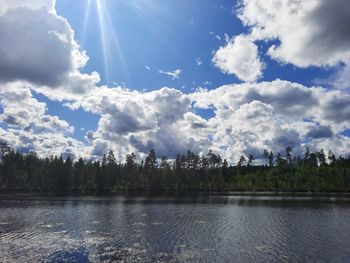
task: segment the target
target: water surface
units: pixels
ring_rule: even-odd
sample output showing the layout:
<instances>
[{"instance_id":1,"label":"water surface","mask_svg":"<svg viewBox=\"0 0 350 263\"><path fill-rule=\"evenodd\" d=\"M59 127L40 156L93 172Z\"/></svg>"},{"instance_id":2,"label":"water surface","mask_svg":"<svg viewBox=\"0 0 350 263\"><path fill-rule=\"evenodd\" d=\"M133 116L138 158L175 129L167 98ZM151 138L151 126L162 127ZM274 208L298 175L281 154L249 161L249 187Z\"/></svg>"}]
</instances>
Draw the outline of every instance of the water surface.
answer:
<instances>
[{"instance_id":1,"label":"water surface","mask_svg":"<svg viewBox=\"0 0 350 263\"><path fill-rule=\"evenodd\" d=\"M232 194L226 195L172 196L140 196L86 197L14 197L0 196L0 262L224 262L350 262L350 196L342 195L315 196L311 195L267 195Z\"/></svg>"}]
</instances>

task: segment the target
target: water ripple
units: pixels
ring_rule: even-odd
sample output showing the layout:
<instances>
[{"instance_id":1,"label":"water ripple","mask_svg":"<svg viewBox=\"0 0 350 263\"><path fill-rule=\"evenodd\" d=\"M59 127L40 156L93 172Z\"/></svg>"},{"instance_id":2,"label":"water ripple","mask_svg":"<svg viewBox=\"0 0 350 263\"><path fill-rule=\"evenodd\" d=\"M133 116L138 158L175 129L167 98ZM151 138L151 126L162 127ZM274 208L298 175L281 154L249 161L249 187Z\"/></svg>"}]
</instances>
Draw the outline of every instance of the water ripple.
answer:
<instances>
[{"instance_id":1,"label":"water ripple","mask_svg":"<svg viewBox=\"0 0 350 263\"><path fill-rule=\"evenodd\" d=\"M0 262L158 262L229 262L233 259L237 262L346 262L350 255L350 226L347 222L350 215L350 206L345 202L349 199L343 198L339 204L333 199L327 203L322 199L323 205L310 205L315 200L299 197L293 198L245 196L219 196L192 199L186 197L182 200L169 198L125 197L81 198L66 199L36 198L32 200L0 199Z\"/></svg>"}]
</instances>

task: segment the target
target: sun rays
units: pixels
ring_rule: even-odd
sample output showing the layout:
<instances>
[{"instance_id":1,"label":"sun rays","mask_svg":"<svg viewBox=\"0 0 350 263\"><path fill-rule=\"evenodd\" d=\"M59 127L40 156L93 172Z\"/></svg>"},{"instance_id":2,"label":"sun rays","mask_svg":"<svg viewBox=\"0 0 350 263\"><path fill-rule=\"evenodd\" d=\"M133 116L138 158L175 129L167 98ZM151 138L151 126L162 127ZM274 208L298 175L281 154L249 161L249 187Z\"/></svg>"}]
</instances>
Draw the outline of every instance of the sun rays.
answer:
<instances>
[{"instance_id":1,"label":"sun rays","mask_svg":"<svg viewBox=\"0 0 350 263\"><path fill-rule=\"evenodd\" d=\"M87 0L85 10L83 26L82 32L81 43L87 42L87 34L89 30L89 23L95 19L98 26L98 31L95 37L99 37L100 41L101 48L100 48L103 59L104 74L103 75L106 83L111 83L111 77L112 63L116 62L120 64L122 69L125 71L124 74L126 73L125 61L123 55L122 49L119 41L117 32L118 30L118 26L113 19L110 12L110 7L108 1L104 0Z\"/></svg>"},{"instance_id":2,"label":"sun rays","mask_svg":"<svg viewBox=\"0 0 350 263\"><path fill-rule=\"evenodd\" d=\"M105 10L105 1L101 0L97 0L96 3L97 18L98 20L100 35L102 47L103 58L104 64L105 78L107 83L110 81L109 76L110 72L109 68L110 62L109 60L110 56L110 46L108 42L107 41L108 34L106 26L106 19L105 19L108 14Z\"/></svg>"},{"instance_id":3,"label":"sun rays","mask_svg":"<svg viewBox=\"0 0 350 263\"><path fill-rule=\"evenodd\" d=\"M100 51L103 61L104 72L100 72L106 84L112 84L114 80L111 76L115 76L119 72L114 72L116 67L120 71L123 76L130 76L127 67L125 57L125 49L129 48L128 43L121 43L120 39L125 39L125 35L136 34L141 32L134 32L130 27L135 20L142 25L144 31L153 36L156 36L160 43L165 44L163 39L159 32L161 32L160 28L164 26L164 20L171 16L168 10L162 5L155 5L152 1L146 0L131 1L129 0L87 0L85 3L85 8L82 26L82 33L79 41L83 46L91 37L98 38L96 42L100 45ZM92 25L96 26L93 29L97 33L91 34Z\"/></svg>"},{"instance_id":4,"label":"sun rays","mask_svg":"<svg viewBox=\"0 0 350 263\"><path fill-rule=\"evenodd\" d=\"M82 34L81 34L82 36L79 41L80 43L84 43L85 41L87 31L88 27L89 21L91 10L91 4L92 0L87 0L85 10L83 22Z\"/></svg>"}]
</instances>

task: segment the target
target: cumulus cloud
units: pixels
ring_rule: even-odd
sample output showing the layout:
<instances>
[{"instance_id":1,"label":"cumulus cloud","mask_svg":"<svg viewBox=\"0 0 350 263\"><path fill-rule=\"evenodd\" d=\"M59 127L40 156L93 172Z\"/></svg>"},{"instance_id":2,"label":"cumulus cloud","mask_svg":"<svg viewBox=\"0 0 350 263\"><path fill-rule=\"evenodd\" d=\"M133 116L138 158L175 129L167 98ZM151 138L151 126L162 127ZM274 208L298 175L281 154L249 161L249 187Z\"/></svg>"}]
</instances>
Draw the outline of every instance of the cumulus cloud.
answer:
<instances>
[{"instance_id":1,"label":"cumulus cloud","mask_svg":"<svg viewBox=\"0 0 350 263\"><path fill-rule=\"evenodd\" d=\"M177 90L168 88L163 88L159 90L145 93L119 88L110 88L104 87L96 91L86 98L71 105L74 108L80 107L87 111L99 114L101 116L96 132L88 132L87 137L92 146L91 154L96 154L102 151L108 145L120 153L126 153L133 151L144 153L148 152L151 148L155 148L160 155L174 156L178 151L183 152L189 149L198 149L200 152L207 144L207 134L204 130L206 121L198 116L190 112L191 106L191 100L188 96ZM196 131L192 128L197 126L200 131Z\"/></svg>"},{"instance_id":2,"label":"cumulus cloud","mask_svg":"<svg viewBox=\"0 0 350 263\"><path fill-rule=\"evenodd\" d=\"M34 98L28 85L20 82L0 86L0 104L4 112L0 116L1 123L0 134L0 140L7 143L12 147L25 152L35 151L41 156L48 156L53 155L68 154L72 156L86 156L87 151L85 145L70 136L75 129L65 121L56 116L46 115L47 105Z\"/></svg>"},{"instance_id":3,"label":"cumulus cloud","mask_svg":"<svg viewBox=\"0 0 350 263\"><path fill-rule=\"evenodd\" d=\"M33 151L35 151L40 157L59 156L62 154L64 156L71 156L72 158L83 157L89 157L88 153L87 148L84 144L79 141L75 139L70 137L66 137L64 133L55 133L51 132L39 133L36 134L30 131L23 130L19 129L4 129L0 127L0 140L6 143L12 147L22 152L27 153Z\"/></svg>"},{"instance_id":4,"label":"cumulus cloud","mask_svg":"<svg viewBox=\"0 0 350 263\"><path fill-rule=\"evenodd\" d=\"M322 138L323 139L314 140L312 145L310 145L310 149L314 151L318 149L336 149L336 153L344 156L348 154L349 153L350 143L349 137L348 137L341 135L336 135L327 139L326 140Z\"/></svg>"},{"instance_id":5,"label":"cumulus cloud","mask_svg":"<svg viewBox=\"0 0 350 263\"><path fill-rule=\"evenodd\" d=\"M80 73L80 69L86 64L88 57L80 48L74 39L74 32L66 20L56 14L54 0L16 0L10 1L0 0L0 104L1 108L0 121L0 140L6 142L12 147L24 152L35 151L41 156L59 155L61 154L75 156L87 156L87 149L84 144L73 138L74 127L57 116L47 114L47 104L39 101L33 96L32 91L40 92L54 99L76 99L96 88L96 84L99 80L98 73L86 74Z\"/></svg>"},{"instance_id":6,"label":"cumulus cloud","mask_svg":"<svg viewBox=\"0 0 350 263\"><path fill-rule=\"evenodd\" d=\"M333 88L339 89L349 93L350 89L350 65L344 65L346 66L339 67L337 71L332 74L327 78L321 78L316 80L315 83L317 83L321 85L325 85L330 86Z\"/></svg>"},{"instance_id":7,"label":"cumulus cloud","mask_svg":"<svg viewBox=\"0 0 350 263\"><path fill-rule=\"evenodd\" d=\"M11 127L28 131L32 130L33 132L54 131L59 131L65 133L71 133L75 130L66 121L62 120L56 116L46 115L47 105L44 103L39 101L33 97L29 87L25 84L18 82L2 86L0 86L0 103L3 109L3 112L0 116L0 120L6 125Z\"/></svg>"},{"instance_id":8,"label":"cumulus cloud","mask_svg":"<svg viewBox=\"0 0 350 263\"><path fill-rule=\"evenodd\" d=\"M19 8L29 8L33 10L38 10L44 8L51 12L54 12L54 7L55 1L53 0L10 0L12 1L1 0L0 3L0 15L6 14L5 13L9 10L13 10Z\"/></svg>"},{"instance_id":9,"label":"cumulus cloud","mask_svg":"<svg viewBox=\"0 0 350 263\"><path fill-rule=\"evenodd\" d=\"M329 90L318 87L308 87L286 81L277 80L272 82L264 82L257 84L250 84L228 85L213 90L201 91L189 95L192 99L196 108L213 108L216 116L207 122L213 129L213 145L220 149L225 149L222 154L231 160L238 160L240 153L251 154L261 154L264 148L277 152L289 145L300 150L306 145L312 145L320 140L331 141L350 126L350 117L348 106L350 102L350 96L339 91ZM346 153L343 146L338 149L336 145L332 148L330 143L326 145L338 153ZM343 143L350 138L343 137Z\"/></svg>"},{"instance_id":10,"label":"cumulus cloud","mask_svg":"<svg viewBox=\"0 0 350 263\"><path fill-rule=\"evenodd\" d=\"M253 82L262 76L263 62L259 59L257 46L249 39L249 37L242 35L231 38L226 45L217 50L215 54L213 59L213 63L225 73L237 75L236 76L240 79L247 82Z\"/></svg>"},{"instance_id":11,"label":"cumulus cloud","mask_svg":"<svg viewBox=\"0 0 350 263\"><path fill-rule=\"evenodd\" d=\"M305 135L306 138L319 139L326 138L330 138L334 135L333 134L331 127L330 126L314 125L314 124L309 126L309 129Z\"/></svg>"},{"instance_id":12,"label":"cumulus cloud","mask_svg":"<svg viewBox=\"0 0 350 263\"><path fill-rule=\"evenodd\" d=\"M272 45L269 49L268 53L272 58L301 67L318 66L333 66L341 62L345 63L349 63L350 53L350 34L348 28L350 21L350 3L346 0L337 0L333 1L323 0L311 0L307 1L291 0L242 0L238 15L244 25L250 28L251 32L250 36L256 40L276 40L280 43Z\"/></svg>"},{"instance_id":13,"label":"cumulus cloud","mask_svg":"<svg viewBox=\"0 0 350 263\"><path fill-rule=\"evenodd\" d=\"M199 153L206 153L210 148L233 163L237 162L241 154L252 154L259 158L264 150L282 151L286 146L292 146L296 153L302 152L306 145L310 147L322 146L325 150L332 149L335 153L344 154L350 139L340 134L349 127L349 113L350 97L338 90L327 90L320 87L308 87L286 81L277 80L272 82L251 83L228 85L211 90L202 89L190 94L185 94L178 90L166 88L150 92L140 92L118 87L114 88L103 87L83 97L69 106L75 109L80 108L101 116L96 131L86 132L87 146L69 136L73 129L69 124L57 117L46 115L46 105L32 97L29 87L19 85L15 88L7 89L13 92L1 92L1 104L4 110L1 119L9 126L1 131L1 138L22 150L35 149L43 155L60 151L69 152L75 156L79 155L94 157L100 157L110 149L117 153L117 159L122 161L127 153L136 152L141 158L151 149L155 149L159 156L175 157L176 153L183 153L190 149ZM207 120L195 113L197 109L209 109L214 110L214 116ZM21 98L21 108L16 103L16 98Z\"/></svg>"},{"instance_id":14,"label":"cumulus cloud","mask_svg":"<svg viewBox=\"0 0 350 263\"><path fill-rule=\"evenodd\" d=\"M229 40L225 46L216 51L213 60L214 64L221 69L224 73L233 74L243 81L250 82L256 81L262 74L263 64L259 58L257 45L258 41L264 41L269 47L267 53L270 57L283 63L289 63L302 68L313 66L324 67L346 65L327 81L337 88L349 89L350 43L350 34L348 28L350 21L350 3L346 0L329 1L325 0L311 0L307 1L291 0L241 0L238 5L237 16L249 30L247 35L238 35Z\"/></svg>"},{"instance_id":15,"label":"cumulus cloud","mask_svg":"<svg viewBox=\"0 0 350 263\"><path fill-rule=\"evenodd\" d=\"M97 156L110 148L119 153L121 159L127 153L133 151L143 155L153 148L161 156L174 157L176 153L183 153L190 149L199 153L205 153L210 149L214 150L232 162L236 162L241 154L252 154L259 158L265 148L276 152L281 151L287 146L292 146L296 153L301 153L306 146L319 145L326 145L325 151L331 148L334 152L344 154L348 138L340 135L344 130L349 128L349 115L350 96L338 90L329 90L319 87L307 87L300 84L279 80L271 82L247 83L223 86L212 90L201 89L193 93L185 94L178 90L166 88L150 92L143 92L133 91L122 88L102 88L70 106L102 115L96 132L89 131L86 136L91 145L90 154ZM197 109L210 109L214 110L214 116L207 120L195 113ZM334 147L329 143L338 138Z\"/></svg>"},{"instance_id":16,"label":"cumulus cloud","mask_svg":"<svg viewBox=\"0 0 350 263\"><path fill-rule=\"evenodd\" d=\"M0 52L0 82L6 83L20 81L24 81L33 84L32 88L53 98L64 99L70 99L81 94L85 93L95 88L95 84L99 82L99 76L96 72L92 74L84 74L80 73L80 69L86 65L88 58L84 51L80 51L80 48L74 39L74 32L66 20L62 17L56 14L54 8L54 1L8 1L0 0L0 37L1 41Z\"/></svg>"},{"instance_id":17,"label":"cumulus cloud","mask_svg":"<svg viewBox=\"0 0 350 263\"><path fill-rule=\"evenodd\" d=\"M40 102L33 98L29 88L21 85L20 83L15 83L17 84L13 84L0 87L0 101L3 108L3 114L0 115L2 122L6 123L12 126L17 126L26 129L30 127L36 120L43 116L46 110L46 104Z\"/></svg>"},{"instance_id":18,"label":"cumulus cloud","mask_svg":"<svg viewBox=\"0 0 350 263\"><path fill-rule=\"evenodd\" d=\"M347 3L340 0L332 1L332 6L325 0L296 1L266 0L242 0L239 16L245 25L251 29L249 34L226 39L227 43L214 54L213 63L225 73L233 74L247 83L223 86L212 90L201 89L189 94L170 88L164 88L150 92L143 92L117 87L96 87L100 77L97 73L83 74L79 71L87 64L88 57L80 48L74 39L74 32L66 20L56 14L53 0L20 0L8 1L0 0L0 97L1 112L0 138L19 150L27 151L34 150L42 156L56 155L60 154L89 157L100 157L110 149L115 151L118 159L122 160L127 153L136 152L142 157L153 147L159 156L173 157L177 153L184 153L189 149L198 153L206 153L210 148L232 162L236 162L241 154L252 154L259 158L264 148L277 152L290 145L299 153L306 145L313 149L330 149L339 154L347 153L350 143L350 139L341 133L350 127L350 96L345 90L328 90L321 87L307 87L300 84L279 80L268 82L255 83L262 75L263 63L259 58L257 40L277 40L268 52L273 58L302 67L314 66L331 66L341 63L347 64L349 56L348 30L339 23L348 24ZM47 105L33 96L33 90L56 100L70 100L67 104L72 110L80 108L100 116L97 129L86 133L86 145L73 138L74 127L61 118L47 114ZM215 115L207 120L198 114L199 109L211 109ZM158 71L174 79L180 78L182 71L178 69L174 71ZM336 8L331 12L324 12L331 8ZM344 11L339 7L344 3ZM336 32L327 33L331 29Z\"/></svg>"}]
</instances>

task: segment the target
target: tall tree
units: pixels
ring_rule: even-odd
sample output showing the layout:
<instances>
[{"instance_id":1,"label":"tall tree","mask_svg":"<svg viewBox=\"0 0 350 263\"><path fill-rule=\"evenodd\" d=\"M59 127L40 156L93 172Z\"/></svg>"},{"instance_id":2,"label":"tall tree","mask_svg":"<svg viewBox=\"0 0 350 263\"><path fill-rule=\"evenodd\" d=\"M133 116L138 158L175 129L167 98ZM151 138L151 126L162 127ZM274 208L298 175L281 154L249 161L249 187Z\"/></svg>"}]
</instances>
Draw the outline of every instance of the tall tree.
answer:
<instances>
[{"instance_id":1,"label":"tall tree","mask_svg":"<svg viewBox=\"0 0 350 263\"><path fill-rule=\"evenodd\" d=\"M155 150L151 149L153 150L150 150L149 155L146 157L145 162L145 169L148 171L153 170L155 169L157 164L157 160Z\"/></svg>"},{"instance_id":2,"label":"tall tree","mask_svg":"<svg viewBox=\"0 0 350 263\"><path fill-rule=\"evenodd\" d=\"M291 167L292 163L292 154L291 154L293 150L290 146L287 146L285 151L286 153L286 158L288 165L290 165Z\"/></svg>"},{"instance_id":3,"label":"tall tree","mask_svg":"<svg viewBox=\"0 0 350 263\"><path fill-rule=\"evenodd\" d=\"M248 159L247 167L248 166L252 166L254 161L255 160L253 155L251 154L249 154Z\"/></svg>"},{"instance_id":4,"label":"tall tree","mask_svg":"<svg viewBox=\"0 0 350 263\"><path fill-rule=\"evenodd\" d=\"M246 158L242 155L241 156L238 163L237 164L238 167L244 166L246 162Z\"/></svg>"},{"instance_id":5,"label":"tall tree","mask_svg":"<svg viewBox=\"0 0 350 263\"><path fill-rule=\"evenodd\" d=\"M263 154L265 161L265 166L269 165L268 164L269 154L268 150L264 149Z\"/></svg>"},{"instance_id":6,"label":"tall tree","mask_svg":"<svg viewBox=\"0 0 350 263\"><path fill-rule=\"evenodd\" d=\"M328 155L328 159L331 166L334 166L336 163L336 158L332 151L330 150L329 149Z\"/></svg>"},{"instance_id":7,"label":"tall tree","mask_svg":"<svg viewBox=\"0 0 350 263\"><path fill-rule=\"evenodd\" d=\"M321 149L318 153L317 151L317 156L318 162L320 166L325 166L326 164L326 157L323 149Z\"/></svg>"},{"instance_id":8,"label":"tall tree","mask_svg":"<svg viewBox=\"0 0 350 263\"><path fill-rule=\"evenodd\" d=\"M269 164L270 168L271 167L274 165L274 156L272 151L271 150L268 156Z\"/></svg>"}]
</instances>

